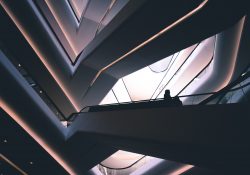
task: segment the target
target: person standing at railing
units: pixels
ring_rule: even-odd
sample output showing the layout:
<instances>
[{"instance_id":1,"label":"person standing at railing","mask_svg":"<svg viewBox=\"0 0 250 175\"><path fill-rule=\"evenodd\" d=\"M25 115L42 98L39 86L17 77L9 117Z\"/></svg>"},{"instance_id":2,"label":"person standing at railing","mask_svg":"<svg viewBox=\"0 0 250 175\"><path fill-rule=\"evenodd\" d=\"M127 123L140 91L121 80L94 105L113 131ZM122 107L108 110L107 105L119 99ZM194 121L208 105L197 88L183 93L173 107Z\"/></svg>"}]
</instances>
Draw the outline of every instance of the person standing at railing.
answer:
<instances>
[{"instance_id":1,"label":"person standing at railing","mask_svg":"<svg viewBox=\"0 0 250 175\"><path fill-rule=\"evenodd\" d=\"M164 100L171 101L172 99L172 97L170 95L170 90L167 89L166 91L165 89Z\"/></svg>"},{"instance_id":2,"label":"person standing at railing","mask_svg":"<svg viewBox=\"0 0 250 175\"><path fill-rule=\"evenodd\" d=\"M166 91L165 89L164 100L167 105L173 106L171 105L178 106L182 105L182 101L180 100L178 96L172 97L171 98L170 92L171 91L167 89Z\"/></svg>"}]
</instances>

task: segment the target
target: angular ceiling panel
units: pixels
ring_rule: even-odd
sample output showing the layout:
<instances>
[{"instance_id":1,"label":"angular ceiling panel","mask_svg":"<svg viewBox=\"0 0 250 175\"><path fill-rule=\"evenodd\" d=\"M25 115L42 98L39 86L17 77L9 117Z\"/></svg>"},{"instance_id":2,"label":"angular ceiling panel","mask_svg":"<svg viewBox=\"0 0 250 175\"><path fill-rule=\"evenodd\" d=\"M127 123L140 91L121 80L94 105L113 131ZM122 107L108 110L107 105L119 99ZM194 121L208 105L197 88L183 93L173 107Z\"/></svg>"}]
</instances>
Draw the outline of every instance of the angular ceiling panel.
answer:
<instances>
[{"instance_id":1,"label":"angular ceiling panel","mask_svg":"<svg viewBox=\"0 0 250 175\"><path fill-rule=\"evenodd\" d=\"M72 63L75 63L81 52L88 46L101 30L105 28L110 21L116 16L123 7L127 4L128 0L123 1L113 0L76 0L54 1L50 0L40 1L36 0L36 3L51 27L59 42L68 56Z\"/></svg>"},{"instance_id":2,"label":"angular ceiling panel","mask_svg":"<svg viewBox=\"0 0 250 175\"><path fill-rule=\"evenodd\" d=\"M91 0L68 0L72 8L72 9L76 15L76 16L78 19L79 21L81 18L82 14L86 8L88 4L88 2Z\"/></svg>"}]
</instances>

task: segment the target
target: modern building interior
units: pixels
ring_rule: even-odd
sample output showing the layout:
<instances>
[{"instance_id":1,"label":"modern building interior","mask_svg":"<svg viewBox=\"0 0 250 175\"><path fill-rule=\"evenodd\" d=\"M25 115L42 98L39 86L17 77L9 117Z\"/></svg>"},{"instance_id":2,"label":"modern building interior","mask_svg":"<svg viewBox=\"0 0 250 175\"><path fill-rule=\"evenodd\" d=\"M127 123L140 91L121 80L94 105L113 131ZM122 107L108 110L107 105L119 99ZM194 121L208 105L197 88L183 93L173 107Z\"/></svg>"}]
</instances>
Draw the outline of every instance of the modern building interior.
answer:
<instances>
[{"instance_id":1,"label":"modern building interior","mask_svg":"<svg viewBox=\"0 0 250 175\"><path fill-rule=\"evenodd\" d=\"M250 174L250 102L250 7L246 0L103 0L0 0L0 175L172 175L199 175Z\"/></svg>"}]
</instances>

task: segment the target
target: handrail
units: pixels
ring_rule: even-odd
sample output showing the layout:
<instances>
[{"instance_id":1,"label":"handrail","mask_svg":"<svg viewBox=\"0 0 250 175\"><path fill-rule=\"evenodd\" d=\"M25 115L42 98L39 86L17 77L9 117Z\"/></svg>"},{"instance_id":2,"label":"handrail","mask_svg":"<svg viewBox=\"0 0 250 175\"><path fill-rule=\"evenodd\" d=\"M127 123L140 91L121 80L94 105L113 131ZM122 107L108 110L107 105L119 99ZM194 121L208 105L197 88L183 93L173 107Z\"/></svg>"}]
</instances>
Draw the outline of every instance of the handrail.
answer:
<instances>
[{"instance_id":1,"label":"handrail","mask_svg":"<svg viewBox=\"0 0 250 175\"><path fill-rule=\"evenodd\" d=\"M208 95L212 95L203 101L198 104L199 105L203 105L210 101L211 100L217 97L223 93L225 93L238 90L248 86L250 85L250 83L244 84L243 86L235 88L231 88L240 83L246 79L250 77L250 71L249 71L242 75L236 80L219 91L215 92L202 93L196 94L184 95L178 96L179 98L190 97ZM94 107L103 106L101 107L107 106L111 106L127 104L133 104L147 102L162 101L165 99L163 98L159 98L157 99L143 100L130 102L116 103L101 105L86 106L78 113L73 113L68 117L68 121L72 119L73 116L84 112L82 111L87 108Z\"/></svg>"},{"instance_id":2,"label":"handrail","mask_svg":"<svg viewBox=\"0 0 250 175\"><path fill-rule=\"evenodd\" d=\"M87 108L100 106L104 107L105 106L111 106L127 104L133 104L147 102L162 101L165 99L163 98L159 98L157 99L143 100L130 102L116 103L109 104L99 105L86 106L79 111L81 112L75 112L70 115L67 120L68 121L70 121L71 120L73 116L84 112L82 111ZM187 97L197 96L208 95L212 95L218 93L216 92L210 92L206 93L194 94L189 95L185 95L179 96L180 98Z\"/></svg>"}]
</instances>

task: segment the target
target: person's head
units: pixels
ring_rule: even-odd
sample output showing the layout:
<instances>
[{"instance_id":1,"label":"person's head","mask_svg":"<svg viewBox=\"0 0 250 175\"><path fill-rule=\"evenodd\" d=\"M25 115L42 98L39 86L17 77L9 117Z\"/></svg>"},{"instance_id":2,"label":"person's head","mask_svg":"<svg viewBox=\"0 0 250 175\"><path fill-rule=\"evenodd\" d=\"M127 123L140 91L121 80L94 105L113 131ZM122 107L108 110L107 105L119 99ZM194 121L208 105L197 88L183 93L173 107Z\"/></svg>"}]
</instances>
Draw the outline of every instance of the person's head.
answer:
<instances>
[{"instance_id":1,"label":"person's head","mask_svg":"<svg viewBox=\"0 0 250 175\"><path fill-rule=\"evenodd\" d=\"M166 89L165 91L165 95L169 95L170 97L170 90Z\"/></svg>"}]
</instances>

